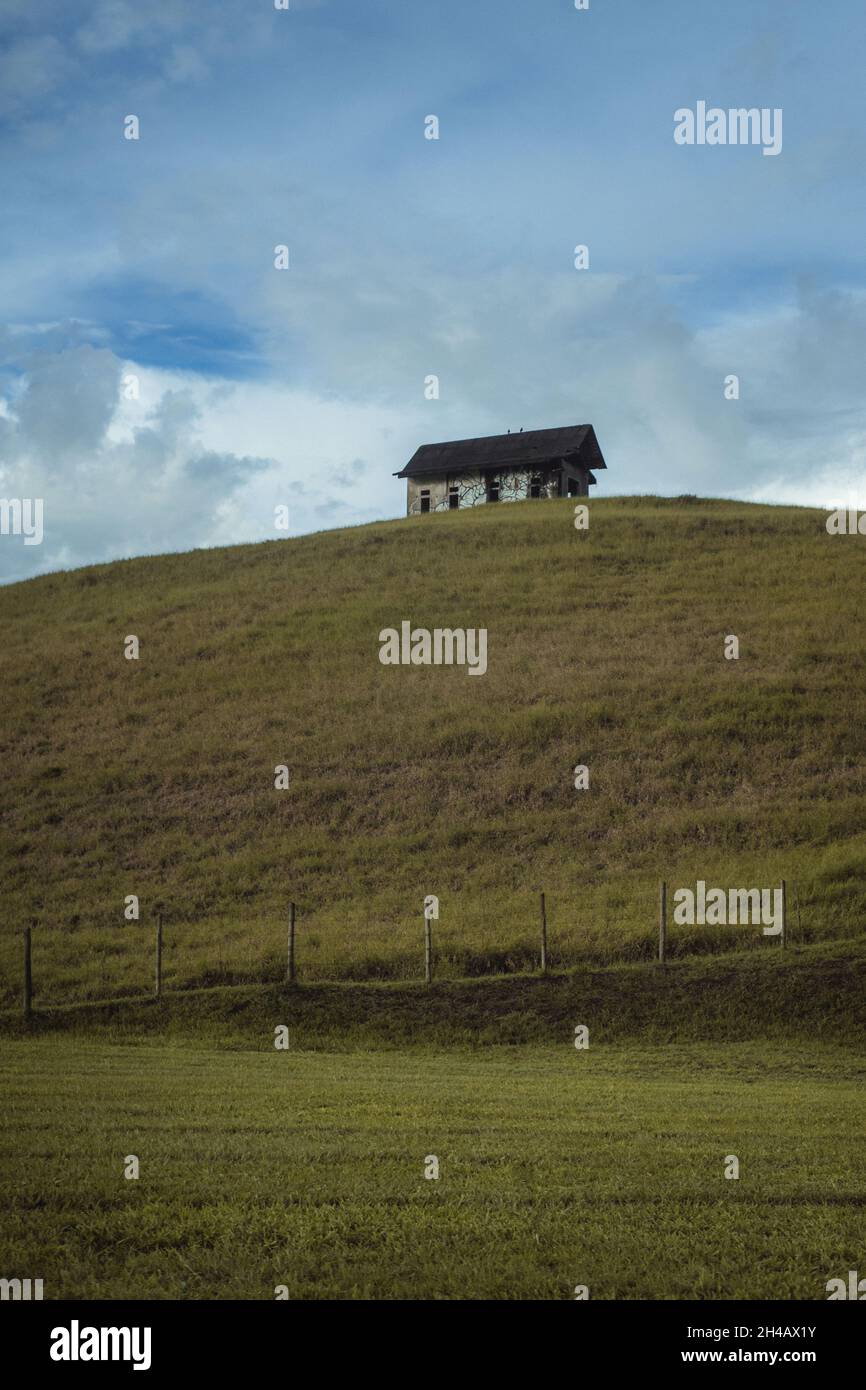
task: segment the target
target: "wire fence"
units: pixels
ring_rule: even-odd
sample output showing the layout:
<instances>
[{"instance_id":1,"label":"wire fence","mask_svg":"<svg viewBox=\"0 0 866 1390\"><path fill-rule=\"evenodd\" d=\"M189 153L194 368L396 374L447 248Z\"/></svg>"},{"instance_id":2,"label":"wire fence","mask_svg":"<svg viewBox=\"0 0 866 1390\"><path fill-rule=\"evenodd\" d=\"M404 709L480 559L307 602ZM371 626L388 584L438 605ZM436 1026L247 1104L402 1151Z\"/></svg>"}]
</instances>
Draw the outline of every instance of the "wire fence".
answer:
<instances>
[{"instance_id":1,"label":"wire fence","mask_svg":"<svg viewBox=\"0 0 866 1390\"><path fill-rule=\"evenodd\" d=\"M398 952L372 969L370 958L330 975L304 971L304 919L295 902L287 904L282 951L270 953L268 963L258 970L251 959L245 971L225 965L220 947L218 963L203 979L190 978L172 984L172 993L236 983L282 984L288 987L342 981L366 982L375 977L434 985L437 978L480 977L534 972L543 976L555 970L616 964L645 964L665 969L670 960L742 947L775 946L784 950L792 941L801 944L812 936L803 924L804 884L782 880L769 889L715 889L698 880L694 890L675 888L663 879L653 890L642 890L630 905L648 925L631 937L625 954L609 944L603 949L577 945L572 928L565 950L559 942L556 915L546 891L538 891L535 926L502 950L455 948L451 935L440 950L438 939L440 904L436 895L426 897L418 917L417 952ZM166 953L174 935L160 912L153 932L151 984L111 986L105 952L99 955L98 993L93 978L87 993L87 1003L150 996L159 1000L166 992ZM22 977L22 1010L26 1020L34 1013L34 942L38 945L40 932L29 927L23 928ZM611 929L606 912L600 928L604 938ZM711 938L706 935L707 926L718 929ZM54 999L50 1008L69 1001Z\"/></svg>"}]
</instances>

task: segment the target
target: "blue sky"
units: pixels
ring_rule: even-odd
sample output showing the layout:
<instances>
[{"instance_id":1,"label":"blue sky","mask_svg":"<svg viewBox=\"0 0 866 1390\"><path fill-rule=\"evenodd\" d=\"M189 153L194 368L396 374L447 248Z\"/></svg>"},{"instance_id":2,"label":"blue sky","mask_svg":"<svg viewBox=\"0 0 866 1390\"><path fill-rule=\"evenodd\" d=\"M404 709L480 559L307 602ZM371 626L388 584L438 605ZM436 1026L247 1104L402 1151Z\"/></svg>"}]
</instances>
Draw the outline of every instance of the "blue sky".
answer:
<instances>
[{"instance_id":1,"label":"blue sky","mask_svg":"<svg viewBox=\"0 0 866 1390\"><path fill-rule=\"evenodd\" d=\"M274 507L289 506L291 534L402 514L404 487L391 476L422 441L592 421L608 461L598 492L696 493L826 505L866 498L866 219L864 215L866 10L845 0L594 1L582 12L569 0L291 0L288 12L265 0L67 0L0 0L0 288L0 496L44 498L44 543L0 535L0 579L129 555L274 537ZM675 110L697 105L783 109L783 146L776 158L753 146L678 146L673 139ZM290 269L274 269L275 245L289 246ZM573 268L576 244L589 246L589 270ZM124 118L138 116L140 139L124 140ZM424 378L439 376L439 400L424 399ZM739 376L740 399L725 400L724 379ZM439 117L439 140L424 139L424 119Z\"/></svg>"}]
</instances>

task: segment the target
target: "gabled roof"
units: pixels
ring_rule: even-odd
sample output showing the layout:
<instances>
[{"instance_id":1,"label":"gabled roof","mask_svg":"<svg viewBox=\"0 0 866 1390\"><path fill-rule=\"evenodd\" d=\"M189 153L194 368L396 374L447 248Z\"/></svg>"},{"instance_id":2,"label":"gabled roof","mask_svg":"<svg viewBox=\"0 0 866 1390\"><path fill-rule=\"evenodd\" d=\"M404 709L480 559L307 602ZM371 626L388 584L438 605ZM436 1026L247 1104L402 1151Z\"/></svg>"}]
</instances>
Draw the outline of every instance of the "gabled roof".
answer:
<instances>
[{"instance_id":1,"label":"gabled roof","mask_svg":"<svg viewBox=\"0 0 866 1390\"><path fill-rule=\"evenodd\" d=\"M422 445L403 468L393 476L401 478L446 473L508 467L532 467L552 463L573 463L592 469L606 468L592 425L583 425L536 430Z\"/></svg>"}]
</instances>

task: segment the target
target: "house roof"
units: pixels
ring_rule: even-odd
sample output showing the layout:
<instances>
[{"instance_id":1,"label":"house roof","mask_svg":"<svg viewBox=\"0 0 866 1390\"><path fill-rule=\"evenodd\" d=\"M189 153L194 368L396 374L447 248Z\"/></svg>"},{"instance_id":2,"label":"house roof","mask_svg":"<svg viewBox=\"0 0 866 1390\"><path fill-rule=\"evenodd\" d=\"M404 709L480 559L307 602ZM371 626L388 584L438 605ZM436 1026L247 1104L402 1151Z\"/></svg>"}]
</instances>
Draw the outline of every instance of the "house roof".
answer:
<instances>
[{"instance_id":1,"label":"house roof","mask_svg":"<svg viewBox=\"0 0 866 1390\"><path fill-rule=\"evenodd\" d=\"M592 425L581 425L528 431L422 445L403 468L393 476L404 478L501 467L530 467L553 463L573 463L593 469L606 468Z\"/></svg>"}]
</instances>

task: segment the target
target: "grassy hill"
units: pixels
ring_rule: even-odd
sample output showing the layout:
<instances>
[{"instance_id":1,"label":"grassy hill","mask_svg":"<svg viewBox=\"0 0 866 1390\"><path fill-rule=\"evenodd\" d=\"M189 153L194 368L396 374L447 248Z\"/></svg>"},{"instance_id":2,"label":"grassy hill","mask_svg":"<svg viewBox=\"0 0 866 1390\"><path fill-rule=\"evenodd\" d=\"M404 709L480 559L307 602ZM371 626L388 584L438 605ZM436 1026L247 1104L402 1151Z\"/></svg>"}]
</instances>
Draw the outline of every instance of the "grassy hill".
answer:
<instances>
[{"instance_id":1,"label":"grassy hill","mask_svg":"<svg viewBox=\"0 0 866 1390\"><path fill-rule=\"evenodd\" d=\"M666 968L636 964L457 980L437 980L430 989L399 981L317 983L294 989L280 983L220 986L169 992L161 996L88 1001L42 1009L25 1022L18 1011L0 1014L0 1029L5 1038L31 1039L42 1034L65 1034L71 1044L82 1038L122 1044L158 1043L241 1052L273 1052L275 1023L289 1027L292 1048L341 1055L351 1051L395 1050L399 1052L527 1046L572 1047L577 1020L589 1027L593 1045L700 1043L728 1045L744 1039L813 1041L857 1048L866 1029L866 942L847 941L749 953L729 952L670 962Z\"/></svg>"},{"instance_id":2,"label":"grassy hill","mask_svg":"<svg viewBox=\"0 0 866 1390\"><path fill-rule=\"evenodd\" d=\"M863 542L826 534L823 512L722 502L628 498L592 501L589 533L575 532L570 502L527 503L390 522L266 544L128 561L49 576L0 590L2 688L2 1002L17 999L21 926L33 923L37 1003L139 993L151 983L152 930L158 910L166 914L166 977L169 987L280 978L288 899L299 903L298 964L304 980L408 978L422 971L421 906L425 893L440 897L437 972L453 976L530 968L537 956L538 889L546 890L553 963L597 965L648 958L654 949L657 882L747 887L796 882L790 919L795 943L860 937L866 917L866 633L862 621ZM488 673L478 679L457 668L383 667L378 660L380 628L487 627ZM778 948L756 928L672 927L671 954ZM124 921L125 895L140 896L141 921ZM590 766L590 790L574 790L572 768ZM723 638L740 637L740 661L724 660ZM291 768L290 790L274 790L275 765ZM140 660L123 659L126 634L139 636Z\"/></svg>"}]
</instances>

